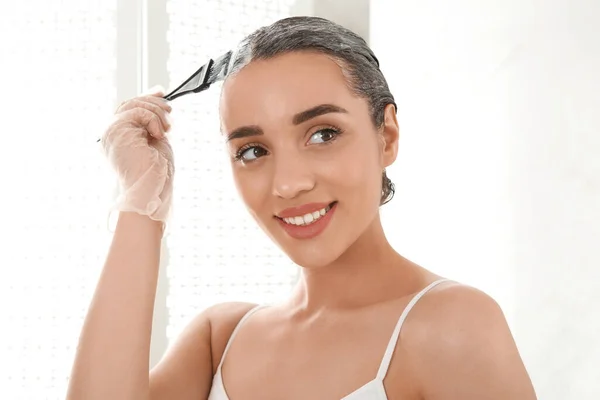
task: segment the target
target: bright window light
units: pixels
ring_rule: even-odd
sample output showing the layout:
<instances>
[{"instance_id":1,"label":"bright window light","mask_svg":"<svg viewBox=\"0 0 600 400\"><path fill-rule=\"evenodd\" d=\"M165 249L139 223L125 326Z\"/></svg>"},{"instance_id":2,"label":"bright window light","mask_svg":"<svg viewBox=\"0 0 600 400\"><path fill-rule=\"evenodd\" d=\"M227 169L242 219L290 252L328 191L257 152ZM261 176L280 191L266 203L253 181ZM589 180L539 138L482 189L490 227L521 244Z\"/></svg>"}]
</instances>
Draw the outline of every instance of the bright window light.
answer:
<instances>
[{"instance_id":1,"label":"bright window light","mask_svg":"<svg viewBox=\"0 0 600 400\"><path fill-rule=\"evenodd\" d=\"M97 2L31 0L3 5L0 14L0 70L3 88L2 109L11 111L3 114L2 153L0 164L2 175L1 207L3 211L2 274L0 281L0 314L3 320L0 336L0 397L7 399L63 399L81 325L107 251L110 234L106 227L106 208L110 200L113 177L94 140L106 125L115 101L116 41L115 13L117 0Z\"/></svg>"}]
</instances>

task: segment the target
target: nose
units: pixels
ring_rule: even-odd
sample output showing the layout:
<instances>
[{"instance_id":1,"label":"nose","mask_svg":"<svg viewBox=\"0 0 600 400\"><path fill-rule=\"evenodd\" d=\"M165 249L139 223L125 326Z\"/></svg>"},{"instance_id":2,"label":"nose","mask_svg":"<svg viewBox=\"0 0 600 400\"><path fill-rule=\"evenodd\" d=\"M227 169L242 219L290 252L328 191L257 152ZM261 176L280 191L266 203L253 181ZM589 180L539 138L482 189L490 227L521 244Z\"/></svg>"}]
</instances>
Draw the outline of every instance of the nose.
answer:
<instances>
[{"instance_id":1,"label":"nose","mask_svg":"<svg viewBox=\"0 0 600 400\"><path fill-rule=\"evenodd\" d=\"M294 198L303 192L311 191L315 185L315 178L308 163L298 154L292 154L288 153L275 158L275 162L272 187L273 195L286 199L290 199Z\"/></svg>"}]
</instances>

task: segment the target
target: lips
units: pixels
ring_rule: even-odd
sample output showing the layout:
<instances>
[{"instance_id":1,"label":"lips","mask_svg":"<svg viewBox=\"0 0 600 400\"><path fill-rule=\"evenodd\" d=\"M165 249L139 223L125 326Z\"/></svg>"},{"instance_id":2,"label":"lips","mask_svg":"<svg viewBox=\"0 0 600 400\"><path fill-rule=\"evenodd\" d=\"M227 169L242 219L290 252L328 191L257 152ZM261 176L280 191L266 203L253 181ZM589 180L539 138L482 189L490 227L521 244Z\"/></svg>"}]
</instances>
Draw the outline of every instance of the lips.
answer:
<instances>
[{"instance_id":1,"label":"lips","mask_svg":"<svg viewBox=\"0 0 600 400\"><path fill-rule=\"evenodd\" d=\"M310 203L295 207L288 208L280 212L275 216L281 219L288 218L292 218L297 216L301 216L318 211L327 207L331 205L336 202L330 203Z\"/></svg>"},{"instance_id":2,"label":"lips","mask_svg":"<svg viewBox=\"0 0 600 400\"><path fill-rule=\"evenodd\" d=\"M337 202L331 203L313 203L285 210L279 214L276 218L279 224L289 236L295 239L310 239L316 237L326 229L330 222L337 207ZM301 216L300 212L305 212L304 216L324 209L328 210L318 218L309 222L301 221ZM298 221L301 224L297 224L292 220L300 218Z\"/></svg>"}]
</instances>

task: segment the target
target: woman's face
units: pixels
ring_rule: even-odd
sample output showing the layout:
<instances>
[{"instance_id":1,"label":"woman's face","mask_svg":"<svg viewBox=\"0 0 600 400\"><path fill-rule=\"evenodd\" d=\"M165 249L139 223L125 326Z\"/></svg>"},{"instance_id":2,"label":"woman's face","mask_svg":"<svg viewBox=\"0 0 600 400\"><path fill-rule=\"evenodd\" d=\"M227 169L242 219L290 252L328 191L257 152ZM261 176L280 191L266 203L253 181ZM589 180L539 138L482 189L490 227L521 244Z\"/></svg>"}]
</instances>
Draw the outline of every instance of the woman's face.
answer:
<instances>
[{"instance_id":1,"label":"woman's face","mask_svg":"<svg viewBox=\"0 0 600 400\"><path fill-rule=\"evenodd\" d=\"M251 214L266 233L300 266L315 267L332 263L349 248L370 225L378 214L381 192L381 178L384 167L392 163L396 155L396 138L390 139L373 125L366 100L358 97L349 90L341 69L333 60L322 54L296 51L267 60L253 61L224 83L220 106L222 130L227 139L227 147L231 157L233 175L238 190ZM396 123L394 111L386 110L386 124Z\"/></svg>"}]
</instances>

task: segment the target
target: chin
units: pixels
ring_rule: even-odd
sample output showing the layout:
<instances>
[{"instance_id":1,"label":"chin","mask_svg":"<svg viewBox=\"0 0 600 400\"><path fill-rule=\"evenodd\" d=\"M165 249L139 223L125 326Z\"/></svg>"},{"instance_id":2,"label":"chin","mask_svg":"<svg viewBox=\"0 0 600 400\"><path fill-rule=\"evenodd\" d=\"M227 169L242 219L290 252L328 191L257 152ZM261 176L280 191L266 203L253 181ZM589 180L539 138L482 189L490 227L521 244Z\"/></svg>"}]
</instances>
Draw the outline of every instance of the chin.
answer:
<instances>
[{"instance_id":1,"label":"chin","mask_svg":"<svg viewBox=\"0 0 600 400\"><path fill-rule=\"evenodd\" d=\"M343 253L343 251L336 251L329 245L322 242L320 243L316 243L312 246L288 246L287 248L280 245L282 249L294 263L301 267L309 269L315 269L328 266L337 260Z\"/></svg>"},{"instance_id":2,"label":"chin","mask_svg":"<svg viewBox=\"0 0 600 400\"><path fill-rule=\"evenodd\" d=\"M331 229L314 238L306 240L300 240L289 237L285 232L277 232L278 226L275 230L266 232L270 237L287 256L296 264L301 267L309 269L314 269L324 267L333 263L337 260L344 254L359 235L353 235L350 229L342 229L343 235L337 230Z\"/></svg>"}]
</instances>

